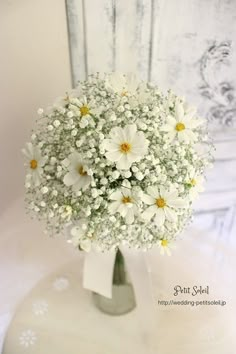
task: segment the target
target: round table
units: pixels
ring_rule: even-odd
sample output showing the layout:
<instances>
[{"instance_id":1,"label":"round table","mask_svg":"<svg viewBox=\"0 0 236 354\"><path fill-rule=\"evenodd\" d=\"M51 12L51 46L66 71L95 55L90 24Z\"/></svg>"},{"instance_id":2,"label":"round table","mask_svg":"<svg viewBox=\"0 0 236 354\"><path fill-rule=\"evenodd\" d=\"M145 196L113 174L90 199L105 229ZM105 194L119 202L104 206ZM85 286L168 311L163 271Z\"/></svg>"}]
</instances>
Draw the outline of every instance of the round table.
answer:
<instances>
[{"instance_id":1,"label":"round table","mask_svg":"<svg viewBox=\"0 0 236 354\"><path fill-rule=\"evenodd\" d=\"M155 305L147 303L138 304L137 308L129 314L117 317L113 317L102 313L93 305L91 293L82 287L82 260L68 264L53 274L41 280L19 306L10 325L6 335L2 354L90 354L128 354L132 353L139 354L155 353L166 354L193 354L197 353L208 354L235 354L235 345L232 319L229 315L229 307L202 306L197 307L187 306L158 306L158 300L173 298L172 290L164 287L164 281L161 277L167 264L172 264L172 268L179 274L185 269L185 281L193 283L194 274L186 270L184 262L182 266L174 264L174 259L169 259L158 258L159 266L157 273L153 267L152 280L153 294ZM155 261L157 256L153 253L149 256ZM176 279L176 273L171 276ZM142 275L139 280L142 282Z\"/></svg>"}]
</instances>

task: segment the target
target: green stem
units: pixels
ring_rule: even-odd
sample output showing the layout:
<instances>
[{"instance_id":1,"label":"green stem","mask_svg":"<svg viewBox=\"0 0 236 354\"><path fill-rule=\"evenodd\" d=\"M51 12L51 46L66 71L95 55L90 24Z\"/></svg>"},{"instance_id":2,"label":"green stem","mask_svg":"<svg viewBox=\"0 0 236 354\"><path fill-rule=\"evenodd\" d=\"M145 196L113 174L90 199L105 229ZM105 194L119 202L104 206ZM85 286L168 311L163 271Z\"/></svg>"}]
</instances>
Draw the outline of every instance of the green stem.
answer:
<instances>
[{"instance_id":1,"label":"green stem","mask_svg":"<svg viewBox=\"0 0 236 354\"><path fill-rule=\"evenodd\" d=\"M124 258L120 250L118 248L116 255L115 262L114 262L113 281L113 285L120 285L125 284L126 280L125 263Z\"/></svg>"}]
</instances>

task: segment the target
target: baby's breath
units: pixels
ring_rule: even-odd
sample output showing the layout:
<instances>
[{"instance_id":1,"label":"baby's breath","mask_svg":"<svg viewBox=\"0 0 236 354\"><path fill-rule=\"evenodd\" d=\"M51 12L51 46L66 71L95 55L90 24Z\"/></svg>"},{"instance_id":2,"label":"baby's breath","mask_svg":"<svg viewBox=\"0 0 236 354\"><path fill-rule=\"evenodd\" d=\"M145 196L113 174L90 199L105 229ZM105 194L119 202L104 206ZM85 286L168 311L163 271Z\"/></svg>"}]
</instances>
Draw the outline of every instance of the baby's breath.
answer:
<instances>
[{"instance_id":1,"label":"baby's breath","mask_svg":"<svg viewBox=\"0 0 236 354\"><path fill-rule=\"evenodd\" d=\"M51 107L45 110L39 109L36 129L32 132L31 141L23 151L26 158L26 199L28 211L37 218L45 222L47 232L52 235L69 230L69 239L77 247L89 249L89 244L94 245L101 250L112 249L124 244L136 248L148 249L164 240L174 240L192 216L192 201L203 188L197 184L203 182L205 169L211 162L211 145L208 141L206 127L191 108L171 91L166 94L161 93L157 87L130 78L124 75L117 78L117 74L108 74L103 77L93 74L88 81L80 82L77 89L57 99ZM146 220L148 195L151 187L169 192L174 190L178 200L186 204L184 208L174 208L169 202L173 220L167 215L163 223L157 220L159 210ZM160 196L154 203L158 209L167 207L164 198ZM119 134L125 138L116 150ZM73 166L75 157L78 161L77 176Z\"/></svg>"}]
</instances>

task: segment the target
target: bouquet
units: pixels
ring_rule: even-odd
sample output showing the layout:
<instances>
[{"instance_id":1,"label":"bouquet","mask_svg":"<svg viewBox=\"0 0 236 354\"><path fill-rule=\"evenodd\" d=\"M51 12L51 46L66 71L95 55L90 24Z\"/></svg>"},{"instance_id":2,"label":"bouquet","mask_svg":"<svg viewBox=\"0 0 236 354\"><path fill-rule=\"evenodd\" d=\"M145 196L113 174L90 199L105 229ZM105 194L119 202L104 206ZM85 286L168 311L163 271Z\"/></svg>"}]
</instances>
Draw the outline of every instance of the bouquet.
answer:
<instances>
[{"instance_id":1,"label":"bouquet","mask_svg":"<svg viewBox=\"0 0 236 354\"><path fill-rule=\"evenodd\" d=\"M156 86L139 80L132 74L109 73L102 76L98 74L90 76L88 80L80 83L76 89L57 99L47 110L39 109L37 122L30 141L23 150L26 161L26 205L31 214L44 221L46 231L52 235L67 231L69 241L76 247L89 251L92 247L98 250L116 249L121 245L146 250L157 244L163 252L169 253L172 243L191 218L193 201L203 189L204 173L212 158L210 143L205 122L197 116L196 109L188 105L183 98L176 96L171 90L164 94Z\"/></svg>"}]
</instances>

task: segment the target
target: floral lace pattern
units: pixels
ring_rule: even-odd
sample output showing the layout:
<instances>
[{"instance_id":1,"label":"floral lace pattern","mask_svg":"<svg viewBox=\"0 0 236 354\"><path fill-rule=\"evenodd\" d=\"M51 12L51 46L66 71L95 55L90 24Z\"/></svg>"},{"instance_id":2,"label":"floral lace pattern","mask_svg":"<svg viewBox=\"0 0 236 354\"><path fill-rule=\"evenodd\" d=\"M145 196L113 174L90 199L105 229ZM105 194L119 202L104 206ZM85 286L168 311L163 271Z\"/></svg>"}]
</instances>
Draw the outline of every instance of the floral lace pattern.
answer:
<instances>
[{"instance_id":1,"label":"floral lace pattern","mask_svg":"<svg viewBox=\"0 0 236 354\"><path fill-rule=\"evenodd\" d=\"M69 282L67 278L63 277L60 277L56 278L52 285L54 289L54 290L58 291L62 291L66 290L69 286Z\"/></svg>"},{"instance_id":2,"label":"floral lace pattern","mask_svg":"<svg viewBox=\"0 0 236 354\"><path fill-rule=\"evenodd\" d=\"M35 345L35 343L37 339L36 333L30 329L29 329L22 332L19 338L20 345L25 346L23 347L27 348L31 346Z\"/></svg>"},{"instance_id":3,"label":"floral lace pattern","mask_svg":"<svg viewBox=\"0 0 236 354\"><path fill-rule=\"evenodd\" d=\"M45 315L48 311L48 303L44 300L39 300L35 301L32 305L32 309L34 314L38 316L39 315Z\"/></svg>"}]
</instances>

